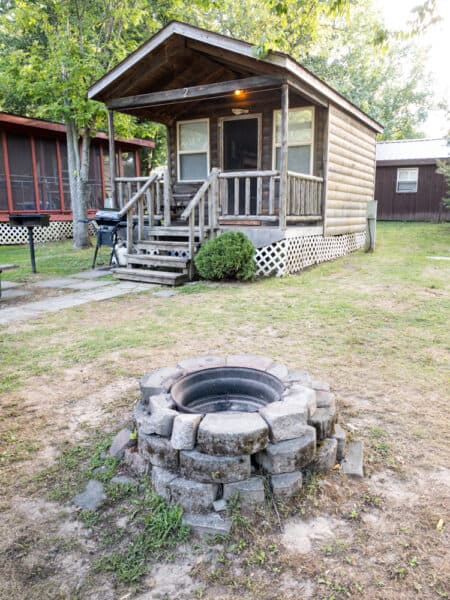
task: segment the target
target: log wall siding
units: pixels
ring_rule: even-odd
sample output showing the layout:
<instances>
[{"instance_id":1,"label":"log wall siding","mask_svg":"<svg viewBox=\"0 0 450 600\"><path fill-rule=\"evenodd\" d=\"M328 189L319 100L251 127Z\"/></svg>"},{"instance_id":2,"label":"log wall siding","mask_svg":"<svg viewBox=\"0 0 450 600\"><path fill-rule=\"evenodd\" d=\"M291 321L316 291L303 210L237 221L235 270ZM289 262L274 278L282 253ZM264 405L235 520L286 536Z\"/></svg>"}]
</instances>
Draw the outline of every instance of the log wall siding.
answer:
<instances>
[{"instance_id":1,"label":"log wall siding","mask_svg":"<svg viewBox=\"0 0 450 600\"><path fill-rule=\"evenodd\" d=\"M436 172L436 165L419 165L413 162L407 162L393 166L377 166L376 179L375 197L378 202L378 210L377 219L382 220L427 221L450 221L450 209L445 209L442 204L442 198L446 196L447 188L444 177ZM419 168L418 175L418 188L416 193L397 193L397 168L415 168Z\"/></svg>"},{"instance_id":2,"label":"log wall siding","mask_svg":"<svg viewBox=\"0 0 450 600\"><path fill-rule=\"evenodd\" d=\"M374 200L376 133L333 105L329 107L328 144L327 193L325 208L325 235L337 235L365 231L366 221L367 202Z\"/></svg>"}]
</instances>

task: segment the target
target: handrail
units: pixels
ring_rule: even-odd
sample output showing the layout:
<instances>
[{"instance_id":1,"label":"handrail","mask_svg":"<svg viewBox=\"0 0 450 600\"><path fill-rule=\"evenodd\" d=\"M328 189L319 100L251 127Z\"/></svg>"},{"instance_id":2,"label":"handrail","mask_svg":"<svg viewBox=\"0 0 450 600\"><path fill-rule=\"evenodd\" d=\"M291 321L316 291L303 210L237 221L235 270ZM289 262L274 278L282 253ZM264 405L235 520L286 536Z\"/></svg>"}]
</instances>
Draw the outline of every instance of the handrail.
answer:
<instances>
[{"instance_id":1,"label":"handrail","mask_svg":"<svg viewBox=\"0 0 450 600\"><path fill-rule=\"evenodd\" d=\"M294 177L307 180L321 182L323 183L324 179L321 177L319 177L307 174L300 173L292 171L288 171L287 173L289 177Z\"/></svg>"},{"instance_id":2,"label":"handrail","mask_svg":"<svg viewBox=\"0 0 450 600\"><path fill-rule=\"evenodd\" d=\"M146 191L154 181L156 181L159 177L159 173L154 173L148 178L146 182L136 193L124 206L119 212L119 216L122 217L133 208L136 203Z\"/></svg>"},{"instance_id":3,"label":"handrail","mask_svg":"<svg viewBox=\"0 0 450 600\"><path fill-rule=\"evenodd\" d=\"M213 182L215 180L216 180L220 171L217 168L213 168L210 174L198 190L183 212L180 217L181 220L187 220L193 211L197 206Z\"/></svg>"},{"instance_id":4,"label":"handrail","mask_svg":"<svg viewBox=\"0 0 450 600\"><path fill-rule=\"evenodd\" d=\"M219 178L247 178L262 177L279 176L280 172L277 170L251 170L247 171L232 171L222 172L219 174Z\"/></svg>"}]
</instances>

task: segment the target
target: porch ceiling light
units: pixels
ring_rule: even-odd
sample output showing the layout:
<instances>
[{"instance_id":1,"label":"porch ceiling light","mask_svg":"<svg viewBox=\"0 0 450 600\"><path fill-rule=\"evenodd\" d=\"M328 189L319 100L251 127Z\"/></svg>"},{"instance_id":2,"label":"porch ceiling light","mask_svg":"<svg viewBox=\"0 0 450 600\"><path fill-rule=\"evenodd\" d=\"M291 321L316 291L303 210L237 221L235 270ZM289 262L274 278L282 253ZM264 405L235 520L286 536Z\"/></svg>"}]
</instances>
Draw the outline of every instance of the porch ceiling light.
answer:
<instances>
[{"instance_id":1,"label":"porch ceiling light","mask_svg":"<svg viewBox=\"0 0 450 600\"><path fill-rule=\"evenodd\" d=\"M234 92L234 95L237 96L242 96L244 92L244 91L240 89L236 89Z\"/></svg>"},{"instance_id":2,"label":"porch ceiling light","mask_svg":"<svg viewBox=\"0 0 450 600\"><path fill-rule=\"evenodd\" d=\"M233 114L237 116L247 114L249 113L249 109L233 108L232 111Z\"/></svg>"}]
</instances>

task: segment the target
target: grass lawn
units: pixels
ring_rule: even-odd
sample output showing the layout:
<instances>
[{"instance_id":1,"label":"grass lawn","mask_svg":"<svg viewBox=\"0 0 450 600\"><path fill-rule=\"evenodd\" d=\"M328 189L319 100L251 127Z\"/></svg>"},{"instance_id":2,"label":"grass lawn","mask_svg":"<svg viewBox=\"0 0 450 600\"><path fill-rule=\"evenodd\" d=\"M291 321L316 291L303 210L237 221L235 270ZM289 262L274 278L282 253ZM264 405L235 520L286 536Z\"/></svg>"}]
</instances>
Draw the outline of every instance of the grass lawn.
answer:
<instances>
[{"instance_id":1,"label":"grass lawn","mask_svg":"<svg viewBox=\"0 0 450 600\"><path fill-rule=\"evenodd\" d=\"M218 599L253 598L260 600L317 598L410 599L449 598L448 512L450 479L448 430L450 263L426 258L450 255L450 224L379 223L376 253L360 252L283 279L264 279L251 284L198 284L181 288L173 298L158 298L146 292L104 302L88 304L7 327L1 332L0 501L0 598L123 598ZM305 482L303 493L292 506L282 508L283 533L270 506L249 518L234 514L235 529L230 539L186 543L175 513L166 513L147 487L121 493L107 482L119 465L104 461L105 438L129 419L138 393L138 379L149 369L172 365L191 354L261 353L294 367L303 368L331 384L339 403L340 421L351 437L364 440L366 479L349 482L339 471ZM108 487L108 501L100 513L75 515L68 502L85 480L102 472ZM66 274L89 267L93 249L73 254L69 243L56 271L38 252L38 267L45 274ZM1 254L0 262L19 262L19 258ZM171 535L167 538L163 524L171 522ZM301 547L302 535L311 543ZM53 253L54 244L41 249Z\"/></svg>"},{"instance_id":2,"label":"grass lawn","mask_svg":"<svg viewBox=\"0 0 450 600\"><path fill-rule=\"evenodd\" d=\"M1 275L3 279L13 281L27 281L34 280L42 276L47 278L51 276L55 277L68 275L89 269L92 263L95 244L95 239L91 238L92 246L88 248L79 250L74 249L72 239L59 242L49 242L45 244L35 244L36 263L38 274L34 275L31 271L30 258L28 245L22 245L0 246L0 264L11 263L17 264L19 268L15 270L7 271ZM99 253L97 265L108 264L109 258L108 248L102 247Z\"/></svg>"}]
</instances>

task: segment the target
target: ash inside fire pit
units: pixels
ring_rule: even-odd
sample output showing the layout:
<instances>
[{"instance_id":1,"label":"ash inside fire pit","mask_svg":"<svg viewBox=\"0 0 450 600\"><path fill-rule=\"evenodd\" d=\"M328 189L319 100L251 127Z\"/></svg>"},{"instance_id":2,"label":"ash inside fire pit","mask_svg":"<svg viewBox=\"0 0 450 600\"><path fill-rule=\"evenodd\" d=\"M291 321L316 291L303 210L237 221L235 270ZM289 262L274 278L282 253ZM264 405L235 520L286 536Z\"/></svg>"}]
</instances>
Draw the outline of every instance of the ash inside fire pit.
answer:
<instances>
[{"instance_id":1,"label":"ash inside fire pit","mask_svg":"<svg viewBox=\"0 0 450 600\"><path fill-rule=\"evenodd\" d=\"M180 412L199 414L228 411L239 412L255 412L267 404L280 400L285 387L279 379L266 372L256 369L241 367L215 367L188 374L177 381L171 388L171 396Z\"/></svg>"}]
</instances>

